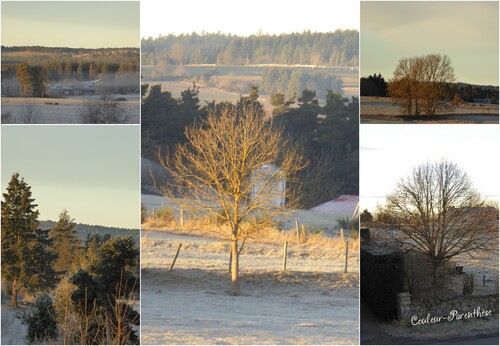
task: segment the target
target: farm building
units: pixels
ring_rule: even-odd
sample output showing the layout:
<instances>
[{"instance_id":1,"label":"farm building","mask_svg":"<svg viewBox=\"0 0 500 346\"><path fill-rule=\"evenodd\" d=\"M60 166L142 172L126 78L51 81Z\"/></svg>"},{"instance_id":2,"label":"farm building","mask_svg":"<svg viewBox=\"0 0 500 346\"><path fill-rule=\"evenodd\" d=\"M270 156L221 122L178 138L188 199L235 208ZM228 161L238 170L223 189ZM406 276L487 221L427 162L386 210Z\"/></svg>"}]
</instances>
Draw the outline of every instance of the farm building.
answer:
<instances>
[{"instance_id":1,"label":"farm building","mask_svg":"<svg viewBox=\"0 0 500 346\"><path fill-rule=\"evenodd\" d=\"M83 95L94 94L101 80L86 81L70 80L54 83L49 85L47 89L47 94L52 97L56 97L78 95Z\"/></svg>"},{"instance_id":2,"label":"farm building","mask_svg":"<svg viewBox=\"0 0 500 346\"><path fill-rule=\"evenodd\" d=\"M277 166L270 164L265 164L252 172L250 179L252 187L251 190L251 199L252 201L258 198L264 198L268 200L269 204L279 207L283 207L285 205L286 185L286 178L281 170Z\"/></svg>"},{"instance_id":3,"label":"farm building","mask_svg":"<svg viewBox=\"0 0 500 346\"><path fill-rule=\"evenodd\" d=\"M310 209L311 211L323 213L334 214L341 216L348 216L353 218L357 218L359 214L359 196L355 195L342 195L332 200L324 203Z\"/></svg>"}]
</instances>

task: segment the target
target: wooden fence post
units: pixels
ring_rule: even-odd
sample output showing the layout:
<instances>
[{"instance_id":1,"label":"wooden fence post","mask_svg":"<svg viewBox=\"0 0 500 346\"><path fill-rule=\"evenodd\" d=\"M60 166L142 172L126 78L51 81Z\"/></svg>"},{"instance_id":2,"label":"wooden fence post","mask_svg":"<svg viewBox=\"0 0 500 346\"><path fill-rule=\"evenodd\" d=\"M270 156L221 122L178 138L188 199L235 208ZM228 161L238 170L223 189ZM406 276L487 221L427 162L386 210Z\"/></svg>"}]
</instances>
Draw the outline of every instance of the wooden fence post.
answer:
<instances>
[{"instance_id":1,"label":"wooden fence post","mask_svg":"<svg viewBox=\"0 0 500 346\"><path fill-rule=\"evenodd\" d=\"M288 241L285 241L284 245L283 262L283 271L286 271L287 257L287 253Z\"/></svg>"},{"instance_id":2,"label":"wooden fence post","mask_svg":"<svg viewBox=\"0 0 500 346\"><path fill-rule=\"evenodd\" d=\"M180 227L183 228L184 226L184 212L182 208L180 210Z\"/></svg>"},{"instance_id":3,"label":"wooden fence post","mask_svg":"<svg viewBox=\"0 0 500 346\"><path fill-rule=\"evenodd\" d=\"M175 256L169 271L172 271L175 264L177 258L179 254L182 244L183 243L179 243L179 245Z\"/></svg>"},{"instance_id":4,"label":"wooden fence post","mask_svg":"<svg viewBox=\"0 0 500 346\"><path fill-rule=\"evenodd\" d=\"M297 241L300 242L300 237L299 222L298 218L295 218L295 225L296 229Z\"/></svg>"},{"instance_id":5,"label":"wooden fence post","mask_svg":"<svg viewBox=\"0 0 500 346\"><path fill-rule=\"evenodd\" d=\"M348 253L349 239L347 239L346 244L346 252L345 265L345 269L344 273L347 273L348 271Z\"/></svg>"}]
</instances>

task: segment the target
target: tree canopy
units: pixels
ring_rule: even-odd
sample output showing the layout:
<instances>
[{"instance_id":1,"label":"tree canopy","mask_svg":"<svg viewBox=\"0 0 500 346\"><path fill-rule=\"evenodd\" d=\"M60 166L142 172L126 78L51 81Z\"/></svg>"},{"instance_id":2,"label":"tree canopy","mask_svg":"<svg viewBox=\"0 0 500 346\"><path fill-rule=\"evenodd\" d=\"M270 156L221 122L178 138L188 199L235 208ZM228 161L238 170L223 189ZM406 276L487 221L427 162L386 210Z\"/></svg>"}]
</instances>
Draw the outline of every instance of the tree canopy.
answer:
<instances>
[{"instance_id":1,"label":"tree canopy","mask_svg":"<svg viewBox=\"0 0 500 346\"><path fill-rule=\"evenodd\" d=\"M388 93L395 103L399 105L402 111L409 115L418 116L422 114L429 116L445 111L449 109L449 103L445 102L446 92L446 83L455 82L454 70L451 64L451 60L447 55L435 54L426 55L400 59L393 73L394 77L390 81L388 89Z\"/></svg>"},{"instance_id":2,"label":"tree canopy","mask_svg":"<svg viewBox=\"0 0 500 346\"><path fill-rule=\"evenodd\" d=\"M404 245L422 254L431 264L433 268L433 290L436 297L438 285L438 269L442 264L463 253L469 253L477 251L489 251L493 239L498 237L498 232L491 232L493 223L498 225L497 219L491 220L490 208L486 207L484 200L472 183L467 173L458 166L450 161L443 160L435 163L427 162L416 167L408 176L401 179L392 193L387 197L386 204L383 210L384 218L380 221L384 228L398 231L405 235L402 239Z\"/></svg>"},{"instance_id":3,"label":"tree canopy","mask_svg":"<svg viewBox=\"0 0 500 346\"><path fill-rule=\"evenodd\" d=\"M359 32L355 30L337 30L333 32L322 33L306 31L299 33L272 35L267 34L251 35L247 37L221 33L199 33L160 36L156 38L151 37L142 39L141 43L142 65L157 65L161 60L170 65L205 64L230 65L261 64L292 64L358 67L359 43Z\"/></svg>"}]
</instances>

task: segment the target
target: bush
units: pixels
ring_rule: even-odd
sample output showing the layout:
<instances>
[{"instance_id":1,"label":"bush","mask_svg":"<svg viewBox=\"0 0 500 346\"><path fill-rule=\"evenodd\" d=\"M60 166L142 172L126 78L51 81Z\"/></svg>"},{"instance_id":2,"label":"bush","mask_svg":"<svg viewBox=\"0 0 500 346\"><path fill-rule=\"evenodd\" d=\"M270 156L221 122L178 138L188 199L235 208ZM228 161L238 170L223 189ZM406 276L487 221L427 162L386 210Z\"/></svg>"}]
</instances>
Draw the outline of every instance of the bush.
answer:
<instances>
[{"instance_id":1,"label":"bush","mask_svg":"<svg viewBox=\"0 0 500 346\"><path fill-rule=\"evenodd\" d=\"M158 221L169 223L173 221L174 221L175 217L174 216L174 211L172 208L166 207L162 207L164 208L159 209L155 212L155 216Z\"/></svg>"},{"instance_id":2,"label":"bush","mask_svg":"<svg viewBox=\"0 0 500 346\"><path fill-rule=\"evenodd\" d=\"M34 304L30 307L28 311L20 313L17 316L27 328L26 342L30 344L53 340L57 338L58 335L57 330L57 322L55 318L56 315L52 300L46 293L37 298Z\"/></svg>"}]
</instances>

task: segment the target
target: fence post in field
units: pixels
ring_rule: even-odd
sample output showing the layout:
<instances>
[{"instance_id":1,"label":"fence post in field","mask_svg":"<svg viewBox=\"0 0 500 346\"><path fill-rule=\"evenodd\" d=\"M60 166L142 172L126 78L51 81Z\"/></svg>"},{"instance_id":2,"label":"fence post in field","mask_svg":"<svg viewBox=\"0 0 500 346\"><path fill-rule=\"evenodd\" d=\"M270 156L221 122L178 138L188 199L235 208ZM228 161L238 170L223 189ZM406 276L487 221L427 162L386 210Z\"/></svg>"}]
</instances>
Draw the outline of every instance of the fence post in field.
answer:
<instances>
[{"instance_id":1,"label":"fence post in field","mask_svg":"<svg viewBox=\"0 0 500 346\"><path fill-rule=\"evenodd\" d=\"M155 210L156 209L152 208L152 219L155 220Z\"/></svg>"},{"instance_id":2,"label":"fence post in field","mask_svg":"<svg viewBox=\"0 0 500 346\"><path fill-rule=\"evenodd\" d=\"M300 237L299 222L298 218L295 218L295 224L297 239L298 242L300 242Z\"/></svg>"},{"instance_id":3,"label":"fence post in field","mask_svg":"<svg viewBox=\"0 0 500 346\"><path fill-rule=\"evenodd\" d=\"M171 266L169 270L170 271L172 271L175 264L177 258L179 254L182 244L183 243L179 243L179 245L177 249L177 251Z\"/></svg>"},{"instance_id":4,"label":"fence post in field","mask_svg":"<svg viewBox=\"0 0 500 346\"><path fill-rule=\"evenodd\" d=\"M181 207L180 212L180 227L184 227L184 211Z\"/></svg>"},{"instance_id":5,"label":"fence post in field","mask_svg":"<svg viewBox=\"0 0 500 346\"><path fill-rule=\"evenodd\" d=\"M285 241L284 245L283 262L283 271L286 271L287 257L287 253L288 241Z\"/></svg>"},{"instance_id":6,"label":"fence post in field","mask_svg":"<svg viewBox=\"0 0 500 346\"><path fill-rule=\"evenodd\" d=\"M485 283L486 283L485 275L483 273L483 287L487 286L486 285Z\"/></svg>"},{"instance_id":7,"label":"fence post in field","mask_svg":"<svg viewBox=\"0 0 500 346\"><path fill-rule=\"evenodd\" d=\"M348 253L349 239L347 239L346 244L346 250L345 265L345 269L344 273L347 273L348 271Z\"/></svg>"}]
</instances>

